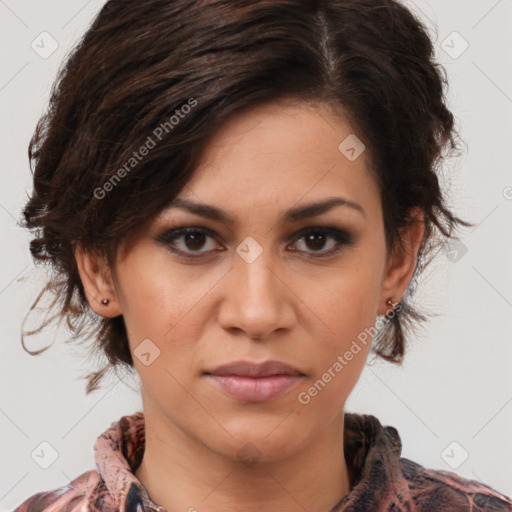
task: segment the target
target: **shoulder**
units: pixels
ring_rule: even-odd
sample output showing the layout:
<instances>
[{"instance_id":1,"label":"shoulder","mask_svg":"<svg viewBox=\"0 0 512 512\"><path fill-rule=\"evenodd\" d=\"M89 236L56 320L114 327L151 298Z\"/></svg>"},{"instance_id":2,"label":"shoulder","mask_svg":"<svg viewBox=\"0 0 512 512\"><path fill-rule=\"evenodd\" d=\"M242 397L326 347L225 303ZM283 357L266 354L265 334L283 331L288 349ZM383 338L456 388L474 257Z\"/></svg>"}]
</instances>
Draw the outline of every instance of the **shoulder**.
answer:
<instances>
[{"instance_id":1,"label":"shoulder","mask_svg":"<svg viewBox=\"0 0 512 512\"><path fill-rule=\"evenodd\" d=\"M512 499L487 485L475 480L462 477L453 472L426 468L406 458L400 458L400 464L403 478L407 481L412 500L421 510L434 510L450 512L512 512Z\"/></svg>"},{"instance_id":2,"label":"shoulder","mask_svg":"<svg viewBox=\"0 0 512 512\"><path fill-rule=\"evenodd\" d=\"M65 486L48 491L39 492L24 500L13 512L90 512L95 511L109 512L115 510L107 490L99 474L96 470L91 470L82 474Z\"/></svg>"}]
</instances>

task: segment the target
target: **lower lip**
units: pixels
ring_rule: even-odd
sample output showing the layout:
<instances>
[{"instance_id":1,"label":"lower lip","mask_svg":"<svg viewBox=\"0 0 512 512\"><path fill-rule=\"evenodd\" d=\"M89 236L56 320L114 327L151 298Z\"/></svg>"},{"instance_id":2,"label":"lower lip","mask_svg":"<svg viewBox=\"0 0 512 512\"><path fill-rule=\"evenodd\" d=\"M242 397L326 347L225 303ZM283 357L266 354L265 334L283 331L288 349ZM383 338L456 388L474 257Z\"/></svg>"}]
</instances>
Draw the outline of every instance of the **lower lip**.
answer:
<instances>
[{"instance_id":1,"label":"lower lip","mask_svg":"<svg viewBox=\"0 0 512 512\"><path fill-rule=\"evenodd\" d=\"M207 375L212 383L232 397L241 401L250 402L267 402L279 398L288 392L302 377L298 375L276 375L265 377L253 377L239 376Z\"/></svg>"}]
</instances>

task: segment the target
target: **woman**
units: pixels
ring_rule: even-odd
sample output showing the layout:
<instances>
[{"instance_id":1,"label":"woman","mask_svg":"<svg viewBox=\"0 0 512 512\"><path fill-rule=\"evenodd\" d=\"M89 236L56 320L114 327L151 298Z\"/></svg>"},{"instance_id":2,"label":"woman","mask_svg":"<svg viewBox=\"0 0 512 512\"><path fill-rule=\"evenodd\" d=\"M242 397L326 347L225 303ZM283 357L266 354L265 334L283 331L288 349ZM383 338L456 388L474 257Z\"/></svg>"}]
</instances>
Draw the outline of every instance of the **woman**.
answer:
<instances>
[{"instance_id":1,"label":"woman","mask_svg":"<svg viewBox=\"0 0 512 512\"><path fill-rule=\"evenodd\" d=\"M84 472L66 487L33 495L15 511L221 511L512 510L512 500L493 488L446 471L428 469L402 456L399 432L371 415L344 412L344 405L359 378L370 350L387 360L399 364L405 355L406 329L426 319L410 302L413 284L438 245L444 243L457 225L471 226L446 208L436 173L443 158L458 148L453 116L445 104L442 69L433 61L433 48L425 27L404 7L393 0L268 1L108 1L64 66L54 88L49 110L38 125L28 152L34 165L34 191L24 211L26 228L39 230L30 247L35 260L52 262L60 278L48 283L76 335L91 326L97 352L106 355L109 365L88 375L87 393L96 389L107 371L130 366L140 376L143 411L119 419L94 444L98 469Z\"/></svg>"}]
</instances>

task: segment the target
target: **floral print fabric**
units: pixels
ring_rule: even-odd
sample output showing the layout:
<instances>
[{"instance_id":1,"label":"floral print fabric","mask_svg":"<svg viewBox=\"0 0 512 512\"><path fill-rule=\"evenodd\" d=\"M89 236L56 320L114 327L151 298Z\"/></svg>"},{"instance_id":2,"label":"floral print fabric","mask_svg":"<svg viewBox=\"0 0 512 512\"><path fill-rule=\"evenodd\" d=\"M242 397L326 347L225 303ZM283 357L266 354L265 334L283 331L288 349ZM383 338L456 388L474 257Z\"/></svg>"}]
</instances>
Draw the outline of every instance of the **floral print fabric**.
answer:
<instances>
[{"instance_id":1,"label":"floral print fabric","mask_svg":"<svg viewBox=\"0 0 512 512\"><path fill-rule=\"evenodd\" d=\"M477 481L463 478L452 472L441 470L428 469L406 458L401 457L402 444L397 430L391 426L383 426L375 416L363 414L345 413L344 449L351 483L350 493L346 496L328 512L370 512L374 511L391 512L487 512L512 511L512 500L490 487ZM38 493L28 498L16 508L14 512L165 512L164 508L154 503L134 473L142 460L145 444L144 415L142 411L129 416L124 416L97 438L94 447L94 453L97 469L84 472L67 485L58 489Z\"/></svg>"}]
</instances>

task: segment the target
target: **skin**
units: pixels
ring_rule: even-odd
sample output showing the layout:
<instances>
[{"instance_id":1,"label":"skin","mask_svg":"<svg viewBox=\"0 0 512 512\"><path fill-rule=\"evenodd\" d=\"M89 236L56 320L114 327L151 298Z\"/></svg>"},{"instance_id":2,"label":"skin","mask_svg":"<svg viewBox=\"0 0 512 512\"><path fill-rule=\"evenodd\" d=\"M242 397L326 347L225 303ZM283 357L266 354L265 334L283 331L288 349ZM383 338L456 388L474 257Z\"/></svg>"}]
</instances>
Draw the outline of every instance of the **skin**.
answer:
<instances>
[{"instance_id":1,"label":"skin","mask_svg":"<svg viewBox=\"0 0 512 512\"><path fill-rule=\"evenodd\" d=\"M370 347L369 341L307 405L299 402L298 395L313 385L344 354L362 331L375 325L376 315L389 313L388 297L397 303L410 283L424 229L421 213L415 212L418 221L404 232L404 247L387 254L379 189L367 168L366 151L351 162L337 149L341 141L354 132L350 125L326 105L282 101L261 106L232 118L214 134L193 177L179 197L220 207L237 220L232 227L175 207L161 212L128 250L121 245L113 269L99 256L77 249L75 255L88 300L95 313L108 317L124 315L135 367L140 379L146 426L146 447L143 461L135 473L153 500L171 512L235 510L259 511L327 511L349 492L351 480L343 449L344 406L363 369ZM239 359L261 361L277 358L306 374L290 392L270 402L252 403L237 401L211 385L202 372ZM279 220L284 210L332 196L347 198L363 207L365 214L348 207L338 206L316 217L282 225ZM207 253L196 260L186 260L155 240L162 232L181 227L206 227L216 234L195 245L182 236L174 246L190 254ZM328 226L352 233L356 243L327 258L318 257L338 244L329 236L317 244L293 236L301 229ZM263 251L251 264L238 255L235 249L250 235ZM161 353L148 367L133 352L148 337ZM241 462L240 450L251 442L256 463ZM101 298L110 298L109 306L101 305Z\"/></svg>"}]
</instances>

